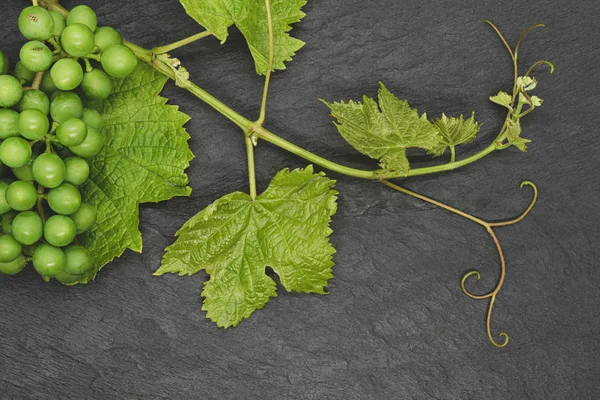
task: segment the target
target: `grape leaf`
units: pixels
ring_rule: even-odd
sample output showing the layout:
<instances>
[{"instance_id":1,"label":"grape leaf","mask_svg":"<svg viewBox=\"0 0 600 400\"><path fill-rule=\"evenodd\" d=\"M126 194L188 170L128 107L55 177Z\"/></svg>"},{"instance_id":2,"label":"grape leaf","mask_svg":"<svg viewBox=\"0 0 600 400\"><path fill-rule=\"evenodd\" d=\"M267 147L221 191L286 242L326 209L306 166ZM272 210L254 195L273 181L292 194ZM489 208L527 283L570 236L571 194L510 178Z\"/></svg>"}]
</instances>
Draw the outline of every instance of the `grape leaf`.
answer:
<instances>
[{"instance_id":1,"label":"grape leaf","mask_svg":"<svg viewBox=\"0 0 600 400\"><path fill-rule=\"evenodd\" d=\"M261 75L265 75L268 69L269 51L269 34L266 4L264 0L180 0L187 13L216 37L223 43L227 40L229 27L235 24L244 36L255 62L256 72ZM303 19L305 15L300 9L306 4L306 0L271 0L271 6L274 40L274 60L273 69L282 70L286 68L285 63L291 60L297 51L303 47L305 43L300 40L290 36L291 24L296 23Z\"/></svg>"},{"instance_id":2,"label":"grape leaf","mask_svg":"<svg viewBox=\"0 0 600 400\"><path fill-rule=\"evenodd\" d=\"M512 105L511 107L512 100L512 96L511 96L507 93L503 91L500 91L497 95L489 97L490 101L507 108L512 111Z\"/></svg>"},{"instance_id":3,"label":"grape leaf","mask_svg":"<svg viewBox=\"0 0 600 400\"><path fill-rule=\"evenodd\" d=\"M442 156L448 147L454 147L461 144L467 144L473 141L476 137L480 129L480 125L475 121L474 112L469 119L465 120L462 114L459 118L453 117L448 118L444 113L442 117L435 120L434 124L438 129L441 136L441 139L437 147L436 147L430 152L435 156Z\"/></svg>"},{"instance_id":4,"label":"grape leaf","mask_svg":"<svg viewBox=\"0 0 600 400\"><path fill-rule=\"evenodd\" d=\"M265 267L271 267L278 275L286 291L324 294L327 283L332 276L332 256L336 251L327 239L332 232L328 225L337 208L337 192L333 188L335 181L328 179L323 173L315 174L311 165L304 169L282 170L274 178L266 191L253 200L248 194L237 192L224 196L190 219L177 234L178 238L175 243L167 248L162 264L155 274L176 273L180 275L192 275L204 269L210 276L201 295L205 297L203 310L207 311L207 317L221 327L235 326L277 295L275 282L265 274Z\"/></svg>"},{"instance_id":5,"label":"grape leaf","mask_svg":"<svg viewBox=\"0 0 600 400\"><path fill-rule=\"evenodd\" d=\"M138 252L142 250L142 239L139 230L138 203L165 201L175 196L190 196L187 176L184 172L193 156L187 144L189 136L182 126L189 120L188 116L178 111L178 107L166 104L167 99L158 96L168 79L141 62L136 71L127 78L114 81L114 93L99 107L104 119L105 146L100 154L90 160L90 178L82 187L83 200L96 205L98 209L98 219L93 229L84 236L84 244L92 253L97 267L96 271L129 248Z\"/></svg>"},{"instance_id":6,"label":"grape leaf","mask_svg":"<svg viewBox=\"0 0 600 400\"><path fill-rule=\"evenodd\" d=\"M378 94L379 103L365 95L361 104L353 101L347 102L325 103L331 109L331 114L337 121L336 125L340 134L358 151L374 159L378 159L383 169L404 174L408 173L410 167L406 152L407 148L414 147L431 151L439 146L441 138L437 128L427 120L426 114L419 116L417 110L410 107L407 101L396 98L381 82Z\"/></svg>"}]
</instances>

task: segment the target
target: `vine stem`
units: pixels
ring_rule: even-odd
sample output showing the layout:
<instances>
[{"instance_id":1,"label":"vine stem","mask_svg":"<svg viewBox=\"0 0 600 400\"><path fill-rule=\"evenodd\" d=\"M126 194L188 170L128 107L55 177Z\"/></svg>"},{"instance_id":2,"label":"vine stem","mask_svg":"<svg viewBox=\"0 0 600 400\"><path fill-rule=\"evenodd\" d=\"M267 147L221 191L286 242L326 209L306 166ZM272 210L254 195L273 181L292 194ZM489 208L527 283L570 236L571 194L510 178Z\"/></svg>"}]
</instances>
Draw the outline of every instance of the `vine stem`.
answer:
<instances>
[{"instance_id":1,"label":"vine stem","mask_svg":"<svg viewBox=\"0 0 600 400\"><path fill-rule=\"evenodd\" d=\"M197 34L188 37L173 43L162 46L156 47L151 51L155 54L165 54L189 44L210 36L212 36L212 33L208 31L204 31Z\"/></svg>"},{"instance_id":2,"label":"vine stem","mask_svg":"<svg viewBox=\"0 0 600 400\"><path fill-rule=\"evenodd\" d=\"M249 188L250 195L253 200L257 197L257 193L255 171L255 165L254 148L255 144L253 140L253 135L246 135L245 139L247 155L248 163Z\"/></svg>"},{"instance_id":3,"label":"vine stem","mask_svg":"<svg viewBox=\"0 0 600 400\"><path fill-rule=\"evenodd\" d=\"M273 70L274 56L274 41L273 24L272 15L271 4L270 0L265 0L267 16L269 36L269 56L268 67L266 73L265 81L261 103L260 114L259 118L256 122L257 126L262 126L264 124L266 117L266 106L268 95L270 81Z\"/></svg>"},{"instance_id":4,"label":"vine stem","mask_svg":"<svg viewBox=\"0 0 600 400\"><path fill-rule=\"evenodd\" d=\"M35 6L39 6L39 4L38 0L32 0L32 5Z\"/></svg>"},{"instance_id":5,"label":"vine stem","mask_svg":"<svg viewBox=\"0 0 600 400\"><path fill-rule=\"evenodd\" d=\"M466 289L466 282L469 277L474 276L480 281L481 275L477 270L471 271L464 275L461 281L461 287L464 293L471 299L480 300L489 299L488 310L486 320L486 328L488 337L491 343L497 347L505 347L508 343L509 337L506 332L500 332L499 336L505 338L502 343L496 341L491 331L491 319L492 311L496 298L502 287L506 276L506 263L502 247L496 234L493 228L512 225L517 223L527 216L534 206L538 197L538 191L536 185L529 181L525 181L521 183L521 189L525 186L531 186L533 190L533 197L529 205L521 215L516 218L507 221L499 222L488 222L469 214L443 203L390 182L384 179L379 179L381 183L395 190L434 205L441 208L472 221L485 228L493 240L499 256L500 264L500 276L494 289L487 294L479 295L473 294Z\"/></svg>"}]
</instances>

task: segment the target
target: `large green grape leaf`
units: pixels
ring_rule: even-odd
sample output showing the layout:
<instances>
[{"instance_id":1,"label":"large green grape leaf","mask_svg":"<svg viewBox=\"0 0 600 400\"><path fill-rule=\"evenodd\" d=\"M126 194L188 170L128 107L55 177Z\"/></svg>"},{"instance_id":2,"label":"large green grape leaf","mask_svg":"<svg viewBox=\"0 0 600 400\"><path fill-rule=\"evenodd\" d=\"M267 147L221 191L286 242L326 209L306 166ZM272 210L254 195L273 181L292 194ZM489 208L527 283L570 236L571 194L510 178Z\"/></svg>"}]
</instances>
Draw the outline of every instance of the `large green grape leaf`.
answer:
<instances>
[{"instance_id":1,"label":"large green grape leaf","mask_svg":"<svg viewBox=\"0 0 600 400\"><path fill-rule=\"evenodd\" d=\"M265 305L271 297L276 296L276 284L265 272L266 267L271 267L279 277L282 284L287 291L323 294L332 273L334 248L327 239L331 233L329 225L331 217L337 210L337 192L333 188L335 181L328 179L323 173L315 174L310 166L304 169L282 170L276 175L266 191L253 200L248 194L237 192L224 196L190 219L177 234L178 238L175 243L167 248L162 264L155 274L176 273L180 275L192 275L202 270L210 275L202 294L205 298L203 310L207 311L207 317L221 327L234 326Z\"/></svg>"},{"instance_id":2,"label":"large green grape leaf","mask_svg":"<svg viewBox=\"0 0 600 400\"><path fill-rule=\"evenodd\" d=\"M184 172L193 156L187 144L189 136L183 127L190 117L178 111L178 106L166 105L167 99L158 96L168 79L145 64L140 64L134 73L128 77L114 82L114 93L100 107L105 126L102 133L105 137L105 145L101 153L90 161L90 179L81 187L84 200L98 206L98 218L94 228L84 236L84 245L92 252L97 270L129 248L138 252L142 250L142 240L139 228L138 205L142 203L163 201L176 196L188 196L191 192L187 176Z\"/></svg>"},{"instance_id":3,"label":"large green grape leaf","mask_svg":"<svg viewBox=\"0 0 600 400\"><path fill-rule=\"evenodd\" d=\"M407 174L410 168L406 150L411 147L421 148L430 151L436 148L441 140L440 134L437 128L428 121L425 114L419 116L417 110L410 107L407 101L401 100L395 96L381 83L378 95L378 102L364 95L362 103L352 101L346 102L325 103L331 109L331 114L337 121L336 125L340 134L358 151L372 158L379 160L380 166L385 170L397 172L401 174Z\"/></svg>"},{"instance_id":4,"label":"large green grape leaf","mask_svg":"<svg viewBox=\"0 0 600 400\"><path fill-rule=\"evenodd\" d=\"M266 4L264 0L180 0L187 13L216 37L224 43L228 36L229 29L234 23L244 36L254 59L257 73L263 75L267 73L269 56L269 34ZM304 46L304 42L291 36L288 32L292 29L291 24L299 22L305 15L300 9L306 4L306 0L271 0L271 6L274 40L274 60L273 69L285 70L285 62L290 61L297 51Z\"/></svg>"}]
</instances>

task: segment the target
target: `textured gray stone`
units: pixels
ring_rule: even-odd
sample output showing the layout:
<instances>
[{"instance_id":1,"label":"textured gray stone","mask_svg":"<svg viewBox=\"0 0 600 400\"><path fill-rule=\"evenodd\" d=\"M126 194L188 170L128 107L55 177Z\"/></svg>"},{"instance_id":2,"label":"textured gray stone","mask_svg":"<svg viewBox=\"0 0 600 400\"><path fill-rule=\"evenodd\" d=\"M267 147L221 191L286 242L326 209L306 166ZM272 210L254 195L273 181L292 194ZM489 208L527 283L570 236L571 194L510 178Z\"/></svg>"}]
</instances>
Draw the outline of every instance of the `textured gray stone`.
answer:
<instances>
[{"instance_id":1,"label":"textured gray stone","mask_svg":"<svg viewBox=\"0 0 600 400\"><path fill-rule=\"evenodd\" d=\"M498 230L509 262L507 278L493 315L493 331L507 330L512 338L507 349L491 347L484 331L486 304L468 299L458 287L463 272L476 267L484 274L480 288L492 288L498 273L497 255L484 230L470 222L375 184L332 174L339 182L340 208L333 221L336 268L328 297L283 293L235 329L219 330L199 311L202 274L189 278L151 276L175 231L186 220L222 194L247 188L243 140L233 124L170 83L164 94L194 119L187 126L196 158L189 170L193 197L142 206L141 221L145 250L142 255L129 252L105 268L92 285L70 288L44 283L30 270L14 278L0 277L0 399L539 399L600 398L599 340L598 197L598 61L597 2L467 0L458 2L408 2L393 0L323 0L308 3L306 19L293 32L307 44L285 72L274 74L267 126L287 139L341 163L368 168L375 163L358 155L339 137L319 99L358 99L363 93L375 95L378 81L428 114L476 112L484 127L481 140L460 150L471 154L486 145L501 125L504 114L486 98L511 85L511 66L503 46L482 19L493 19L513 43L525 26L544 21L548 28L530 33L522 52L524 65L543 57L557 63L554 76L542 71L538 93L547 103L524 121L525 136L535 140L526 154L510 149L455 172L407 181L406 186L487 219L500 219L518 214L529 201L530 191L517 189L520 181L529 178L539 185L541 199L531 215L519 225ZM250 118L256 116L262 87L240 33L233 33L227 45L208 39L176 52L199 84ZM88 1L98 12L101 23L118 27L127 39L147 47L174 41L199 30L175 0ZM280 168L305 166L306 162L264 143L257 150L259 191ZM28 2L14 0L1 2L0 44L14 58L22 41L16 30L17 12Z\"/></svg>"}]
</instances>

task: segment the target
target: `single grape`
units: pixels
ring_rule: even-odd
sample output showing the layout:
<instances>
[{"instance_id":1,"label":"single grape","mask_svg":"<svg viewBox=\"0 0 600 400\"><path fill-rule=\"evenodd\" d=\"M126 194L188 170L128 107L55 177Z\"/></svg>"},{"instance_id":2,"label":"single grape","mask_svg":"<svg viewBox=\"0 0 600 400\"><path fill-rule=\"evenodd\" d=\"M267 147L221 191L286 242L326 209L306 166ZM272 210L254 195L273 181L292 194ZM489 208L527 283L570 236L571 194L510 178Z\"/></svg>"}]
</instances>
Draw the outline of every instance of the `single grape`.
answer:
<instances>
[{"instance_id":1,"label":"single grape","mask_svg":"<svg viewBox=\"0 0 600 400\"><path fill-rule=\"evenodd\" d=\"M11 234L12 232L12 223L15 217L18 213L15 211L10 211L3 215L2 216L2 231L7 234ZM4 194L0 194L1 197Z\"/></svg>"},{"instance_id":2,"label":"single grape","mask_svg":"<svg viewBox=\"0 0 600 400\"><path fill-rule=\"evenodd\" d=\"M60 143L66 146L76 146L82 144L85 140L87 136L88 129L85 123L81 119L77 118L72 118L60 124L56 131L56 135Z\"/></svg>"},{"instance_id":3,"label":"single grape","mask_svg":"<svg viewBox=\"0 0 600 400\"><path fill-rule=\"evenodd\" d=\"M18 19L18 26L21 33L29 40L47 41L52 35L54 30L54 20L50 13L44 8L37 6L30 6L22 10Z\"/></svg>"},{"instance_id":4,"label":"single grape","mask_svg":"<svg viewBox=\"0 0 600 400\"><path fill-rule=\"evenodd\" d=\"M11 211L11 208L6 199L6 192L10 183L6 181L0 181L0 214L5 214ZM2 227L5 233L9 233L6 228Z\"/></svg>"},{"instance_id":5,"label":"single grape","mask_svg":"<svg viewBox=\"0 0 600 400\"><path fill-rule=\"evenodd\" d=\"M48 203L51 209L58 214L67 215L75 213L79 208L81 204L81 195L78 188L68 183L64 183L56 188L52 189L48 192Z\"/></svg>"},{"instance_id":6,"label":"single grape","mask_svg":"<svg viewBox=\"0 0 600 400\"><path fill-rule=\"evenodd\" d=\"M80 281L83 277L83 275L74 275L68 274L63 271L61 273L54 277L57 280L62 283L66 285L69 285L74 284Z\"/></svg>"},{"instance_id":7,"label":"single grape","mask_svg":"<svg viewBox=\"0 0 600 400\"><path fill-rule=\"evenodd\" d=\"M123 78L129 75L135 70L138 61L136 56L128 47L121 45L111 45L102 53L101 62L103 68L110 76L118 78Z\"/></svg>"},{"instance_id":8,"label":"single grape","mask_svg":"<svg viewBox=\"0 0 600 400\"><path fill-rule=\"evenodd\" d=\"M23 65L25 67L31 71L36 72L46 71L51 66L53 59L52 51L43 43L39 41L29 41L20 49L20 58Z\"/></svg>"},{"instance_id":9,"label":"single grape","mask_svg":"<svg viewBox=\"0 0 600 400\"><path fill-rule=\"evenodd\" d=\"M83 70L80 64L72 58L65 58L57 61L51 68L50 74L55 86L61 90L68 91L73 90L79 86L83 79Z\"/></svg>"},{"instance_id":10,"label":"single grape","mask_svg":"<svg viewBox=\"0 0 600 400\"><path fill-rule=\"evenodd\" d=\"M77 157L67 157L64 161L66 168L66 176L65 181L74 185L78 186L84 183L88 179L90 170L89 169L89 164L84 159Z\"/></svg>"},{"instance_id":11,"label":"single grape","mask_svg":"<svg viewBox=\"0 0 600 400\"><path fill-rule=\"evenodd\" d=\"M30 161L32 154L31 146L29 144L25 139L18 137L10 137L2 142L0 145L0 161L9 167L14 168L22 167Z\"/></svg>"},{"instance_id":12,"label":"single grape","mask_svg":"<svg viewBox=\"0 0 600 400\"><path fill-rule=\"evenodd\" d=\"M63 247L71 243L74 239L76 235L76 227L74 221L69 217L61 215L54 215L47 219L44 229L44 237L49 244L58 247Z\"/></svg>"},{"instance_id":13,"label":"single grape","mask_svg":"<svg viewBox=\"0 0 600 400\"><path fill-rule=\"evenodd\" d=\"M31 140L35 140L43 138L48 133L50 125L47 115L37 109L25 109L19 116L18 125L20 134L24 137Z\"/></svg>"},{"instance_id":14,"label":"single grape","mask_svg":"<svg viewBox=\"0 0 600 400\"><path fill-rule=\"evenodd\" d=\"M12 235L8 234L4 234L0 236L0 263L7 263L15 260L18 256L22 254L22 245L14 239Z\"/></svg>"},{"instance_id":15,"label":"single grape","mask_svg":"<svg viewBox=\"0 0 600 400\"><path fill-rule=\"evenodd\" d=\"M44 153L37 157L37 158L33 164L33 173L35 181L47 188L55 188L62 184L66 175L66 168L64 162L58 155L51 153Z\"/></svg>"},{"instance_id":16,"label":"single grape","mask_svg":"<svg viewBox=\"0 0 600 400\"><path fill-rule=\"evenodd\" d=\"M84 247L80 245L70 245L64 249L65 254L66 258L66 263L63 272L72 275L82 275L90 271L93 267L93 259L89 251Z\"/></svg>"},{"instance_id":17,"label":"single grape","mask_svg":"<svg viewBox=\"0 0 600 400\"><path fill-rule=\"evenodd\" d=\"M54 23L53 37L54 36L58 36L59 38L63 31L66 26L66 21L64 16L58 12L56 11L50 11L50 13L53 19Z\"/></svg>"},{"instance_id":18,"label":"single grape","mask_svg":"<svg viewBox=\"0 0 600 400\"><path fill-rule=\"evenodd\" d=\"M8 263L0 263L0 273L7 275L15 275L22 271L25 266L26 266L27 262L24 256L22 254L14 260Z\"/></svg>"},{"instance_id":19,"label":"single grape","mask_svg":"<svg viewBox=\"0 0 600 400\"><path fill-rule=\"evenodd\" d=\"M24 245L32 245L41 239L43 231L43 225L41 217L37 212L31 211L24 211L16 215L12 224L12 235L17 241Z\"/></svg>"},{"instance_id":20,"label":"single grape","mask_svg":"<svg viewBox=\"0 0 600 400\"><path fill-rule=\"evenodd\" d=\"M83 80L81 84L81 88L88 99L93 100L105 100L112 92L112 82L110 77L103 71L98 68L84 74Z\"/></svg>"},{"instance_id":21,"label":"single grape","mask_svg":"<svg viewBox=\"0 0 600 400\"><path fill-rule=\"evenodd\" d=\"M33 164L38 154L32 153L32 157L30 161L25 165L21 167L17 168L12 168L12 172L19 180L32 182L34 181L33 168Z\"/></svg>"},{"instance_id":22,"label":"single grape","mask_svg":"<svg viewBox=\"0 0 600 400\"><path fill-rule=\"evenodd\" d=\"M72 92L57 92L53 100L51 101L50 112L52 118L55 122L62 123L73 118L80 118L83 110L83 105L81 100L77 94Z\"/></svg>"},{"instance_id":23,"label":"single grape","mask_svg":"<svg viewBox=\"0 0 600 400\"><path fill-rule=\"evenodd\" d=\"M14 72L14 76L23 84L31 84L33 81L35 76L35 72L29 70L19 61L15 66Z\"/></svg>"},{"instance_id":24,"label":"single grape","mask_svg":"<svg viewBox=\"0 0 600 400\"><path fill-rule=\"evenodd\" d=\"M44 92L40 90L31 89L24 92L21 100L18 105L20 111L31 109L35 109L41 111L45 115L49 114L50 105L50 101L48 97Z\"/></svg>"},{"instance_id":25,"label":"single grape","mask_svg":"<svg viewBox=\"0 0 600 400\"><path fill-rule=\"evenodd\" d=\"M65 51L70 55L74 57L84 57L91 53L94 47L94 37L92 31L85 25L76 23L71 25L68 24L61 34L61 43Z\"/></svg>"},{"instance_id":26,"label":"single grape","mask_svg":"<svg viewBox=\"0 0 600 400\"><path fill-rule=\"evenodd\" d=\"M11 109L0 109L0 139L6 139L10 137L14 137L19 136L19 129L18 124L19 114L15 111Z\"/></svg>"},{"instance_id":27,"label":"single grape","mask_svg":"<svg viewBox=\"0 0 600 400\"><path fill-rule=\"evenodd\" d=\"M74 222L76 226L77 234L80 234L87 231L92 228L96 221L97 217L97 209L94 205L87 203L82 203L79 209L74 213L70 217Z\"/></svg>"},{"instance_id":28,"label":"single grape","mask_svg":"<svg viewBox=\"0 0 600 400\"><path fill-rule=\"evenodd\" d=\"M93 33L97 29L97 17L95 12L89 7L85 5L78 5L72 9L67 16L66 21L67 25L80 24L86 25Z\"/></svg>"},{"instance_id":29,"label":"single grape","mask_svg":"<svg viewBox=\"0 0 600 400\"><path fill-rule=\"evenodd\" d=\"M48 244L41 244L35 249L32 260L34 268L43 277L53 277L59 275L66 263L66 258L63 250Z\"/></svg>"},{"instance_id":30,"label":"single grape","mask_svg":"<svg viewBox=\"0 0 600 400\"><path fill-rule=\"evenodd\" d=\"M84 158L90 158L98 154L102 149L104 145L104 138L102 134L96 129L88 126L88 130L86 138L84 142L77 146L69 147L69 148L74 154Z\"/></svg>"},{"instance_id":31,"label":"single grape","mask_svg":"<svg viewBox=\"0 0 600 400\"><path fill-rule=\"evenodd\" d=\"M18 79L10 75L0 75L0 107L5 107L7 108L15 106L21 99L23 95L23 91L22 86Z\"/></svg>"},{"instance_id":32,"label":"single grape","mask_svg":"<svg viewBox=\"0 0 600 400\"><path fill-rule=\"evenodd\" d=\"M49 96L53 94L58 90L54 84L52 80L51 75L46 73L43 77L42 79L41 86L41 90Z\"/></svg>"},{"instance_id":33,"label":"single grape","mask_svg":"<svg viewBox=\"0 0 600 400\"><path fill-rule=\"evenodd\" d=\"M16 181L11 183L5 193L6 200L12 209L18 211L25 211L31 209L36 205L38 198L38 194L36 188L31 182L23 181Z\"/></svg>"},{"instance_id":34,"label":"single grape","mask_svg":"<svg viewBox=\"0 0 600 400\"><path fill-rule=\"evenodd\" d=\"M99 112L93 109L89 109L85 108L83 110L81 119L85 122L88 127L92 127L100 131L103 129L103 119Z\"/></svg>"},{"instance_id":35,"label":"single grape","mask_svg":"<svg viewBox=\"0 0 600 400\"><path fill-rule=\"evenodd\" d=\"M123 39L120 33L114 28L105 26L106 27L100 27L95 31L94 38L95 44L100 50L102 52L112 45L123 45Z\"/></svg>"},{"instance_id":36,"label":"single grape","mask_svg":"<svg viewBox=\"0 0 600 400\"><path fill-rule=\"evenodd\" d=\"M2 51L0 51L0 75L2 75L7 74L10 68L9 62L8 59Z\"/></svg>"}]
</instances>

